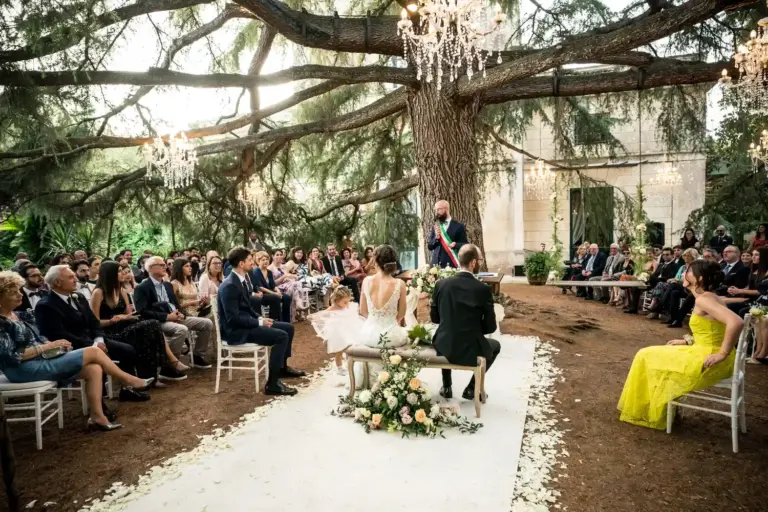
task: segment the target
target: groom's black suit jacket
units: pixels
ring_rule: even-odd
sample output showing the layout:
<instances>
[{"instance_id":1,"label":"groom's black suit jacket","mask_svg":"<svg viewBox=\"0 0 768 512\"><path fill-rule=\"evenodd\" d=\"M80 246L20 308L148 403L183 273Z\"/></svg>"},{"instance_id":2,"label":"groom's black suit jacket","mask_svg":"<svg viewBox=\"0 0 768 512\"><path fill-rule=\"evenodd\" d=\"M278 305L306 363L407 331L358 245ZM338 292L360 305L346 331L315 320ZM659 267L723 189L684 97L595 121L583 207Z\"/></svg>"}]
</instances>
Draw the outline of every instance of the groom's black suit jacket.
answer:
<instances>
[{"instance_id":1,"label":"groom's black suit jacket","mask_svg":"<svg viewBox=\"0 0 768 512\"><path fill-rule=\"evenodd\" d=\"M453 364L471 366L477 365L477 356L489 357L492 351L485 335L495 332L497 326L494 310L491 288L467 272L460 272L454 277L438 281L433 294L431 309L431 322L439 324L433 339L434 346L438 353L446 358Z\"/></svg>"}]
</instances>

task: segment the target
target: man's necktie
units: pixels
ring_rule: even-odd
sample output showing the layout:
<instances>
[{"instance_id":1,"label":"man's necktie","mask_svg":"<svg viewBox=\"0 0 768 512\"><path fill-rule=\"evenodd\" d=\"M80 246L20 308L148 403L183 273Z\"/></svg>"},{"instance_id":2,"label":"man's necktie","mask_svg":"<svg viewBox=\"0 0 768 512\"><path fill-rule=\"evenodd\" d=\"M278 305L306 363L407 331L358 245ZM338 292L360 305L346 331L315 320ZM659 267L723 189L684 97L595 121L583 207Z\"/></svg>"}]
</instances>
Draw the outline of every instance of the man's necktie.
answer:
<instances>
[{"instance_id":1,"label":"man's necktie","mask_svg":"<svg viewBox=\"0 0 768 512\"><path fill-rule=\"evenodd\" d=\"M74 302L71 296L69 296L67 301L71 308L76 309L75 303Z\"/></svg>"},{"instance_id":2,"label":"man's necktie","mask_svg":"<svg viewBox=\"0 0 768 512\"><path fill-rule=\"evenodd\" d=\"M728 275L731 269L731 264L727 264L729 265L726 265L724 273L726 275Z\"/></svg>"},{"instance_id":3,"label":"man's necktie","mask_svg":"<svg viewBox=\"0 0 768 512\"><path fill-rule=\"evenodd\" d=\"M246 274L245 280L246 290L247 290L249 295L253 293L253 289L252 284L248 275Z\"/></svg>"}]
</instances>

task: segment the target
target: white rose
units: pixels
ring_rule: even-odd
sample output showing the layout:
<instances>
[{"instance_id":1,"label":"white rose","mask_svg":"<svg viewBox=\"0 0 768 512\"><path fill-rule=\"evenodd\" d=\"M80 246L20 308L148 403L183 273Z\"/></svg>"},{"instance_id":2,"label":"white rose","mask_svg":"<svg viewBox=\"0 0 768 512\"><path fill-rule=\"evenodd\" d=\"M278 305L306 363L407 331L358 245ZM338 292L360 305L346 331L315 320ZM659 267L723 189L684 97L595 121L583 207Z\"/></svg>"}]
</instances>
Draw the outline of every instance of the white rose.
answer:
<instances>
[{"instance_id":1,"label":"white rose","mask_svg":"<svg viewBox=\"0 0 768 512\"><path fill-rule=\"evenodd\" d=\"M392 396L392 393L390 389L385 389L382 394L383 394L384 397L388 399L389 398Z\"/></svg>"},{"instance_id":2,"label":"white rose","mask_svg":"<svg viewBox=\"0 0 768 512\"><path fill-rule=\"evenodd\" d=\"M369 403L372 397L372 393L368 390L364 390L360 393L359 397L359 401L364 404L365 404Z\"/></svg>"},{"instance_id":3,"label":"white rose","mask_svg":"<svg viewBox=\"0 0 768 512\"><path fill-rule=\"evenodd\" d=\"M357 408L356 408L354 412L354 418L357 422L358 421L362 418L362 414L361 409Z\"/></svg>"},{"instance_id":4,"label":"white rose","mask_svg":"<svg viewBox=\"0 0 768 512\"><path fill-rule=\"evenodd\" d=\"M375 392L374 393L379 391L381 387L381 385L379 382L375 382L371 388L371 392Z\"/></svg>"},{"instance_id":5,"label":"white rose","mask_svg":"<svg viewBox=\"0 0 768 512\"><path fill-rule=\"evenodd\" d=\"M401 355L395 354L391 356L390 356L389 360L391 364L395 365L399 365L401 363L402 359Z\"/></svg>"},{"instance_id":6,"label":"white rose","mask_svg":"<svg viewBox=\"0 0 768 512\"><path fill-rule=\"evenodd\" d=\"M417 279L417 285L419 288L423 287L424 283L423 277L422 279L421 277Z\"/></svg>"},{"instance_id":7,"label":"white rose","mask_svg":"<svg viewBox=\"0 0 768 512\"><path fill-rule=\"evenodd\" d=\"M437 275L439 272L438 268L436 267L432 267L429 271L429 273L433 275Z\"/></svg>"},{"instance_id":8,"label":"white rose","mask_svg":"<svg viewBox=\"0 0 768 512\"><path fill-rule=\"evenodd\" d=\"M431 397L431 391L426 387L422 387L420 391L422 391L425 398L425 399L429 400Z\"/></svg>"},{"instance_id":9,"label":"white rose","mask_svg":"<svg viewBox=\"0 0 768 512\"><path fill-rule=\"evenodd\" d=\"M387 399L387 405L388 405L390 409L392 409L396 408L398 404L398 399L394 396L389 396Z\"/></svg>"},{"instance_id":10,"label":"white rose","mask_svg":"<svg viewBox=\"0 0 768 512\"><path fill-rule=\"evenodd\" d=\"M371 412L367 409L362 409L361 413L364 418L370 418L371 414Z\"/></svg>"},{"instance_id":11,"label":"white rose","mask_svg":"<svg viewBox=\"0 0 768 512\"><path fill-rule=\"evenodd\" d=\"M418 402L418 397L419 396L414 393L410 393L406 396L406 400L409 404L414 405Z\"/></svg>"},{"instance_id":12,"label":"white rose","mask_svg":"<svg viewBox=\"0 0 768 512\"><path fill-rule=\"evenodd\" d=\"M430 411L429 415L434 418L435 417L439 416L440 412L440 408L439 405L433 405Z\"/></svg>"}]
</instances>

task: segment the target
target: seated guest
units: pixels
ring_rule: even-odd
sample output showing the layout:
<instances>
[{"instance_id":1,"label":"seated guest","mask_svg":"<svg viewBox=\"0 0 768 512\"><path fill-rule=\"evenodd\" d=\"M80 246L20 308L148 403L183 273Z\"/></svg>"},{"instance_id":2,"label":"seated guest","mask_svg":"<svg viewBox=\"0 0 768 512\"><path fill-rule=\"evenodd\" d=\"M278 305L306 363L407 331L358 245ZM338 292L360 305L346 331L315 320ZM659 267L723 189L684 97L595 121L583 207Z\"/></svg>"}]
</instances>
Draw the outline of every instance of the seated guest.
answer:
<instances>
[{"instance_id":1,"label":"seated guest","mask_svg":"<svg viewBox=\"0 0 768 512\"><path fill-rule=\"evenodd\" d=\"M702 258L709 261L717 263L720 261L719 253L716 249L712 248L706 248L702 254Z\"/></svg>"},{"instance_id":2,"label":"seated guest","mask_svg":"<svg viewBox=\"0 0 768 512\"><path fill-rule=\"evenodd\" d=\"M101 267L99 280L90 303L92 312L99 321L102 328L109 337L131 345L136 350L136 373L140 378L158 377L157 368L161 366L160 378L167 380L181 380L187 377L181 371L190 369L181 364L172 353L165 340L159 322L155 320L143 320L134 314L134 309L129 301L127 291L120 286L122 281L129 279L132 275L121 271L116 262L106 262Z\"/></svg>"},{"instance_id":3,"label":"seated guest","mask_svg":"<svg viewBox=\"0 0 768 512\"><path fill-rule=\"evenodd\" d=\"M623 260L622 256L619 252L618 244L612 243L610 247L610 252L606 260L605 266L601 275L595 275L589 278L589 281L607 281L618 280L618 276L614 279L614 273L617 272ZM604 289L600 287L596 287L594 290L594 299L599 301L608 302L607 296L603 301L604 294Z\"/></svg>"},{"instance_id":4,"label":"seated guest","mask_svg":"<svg viewBox=\"0 0 768 512\"><path fill-rule=\"evenodd\" d=\"M127 262L123 260L119 263L120 283L122 289L127 293L130 302L132 305L134 301L133 297L136 285L135 279L135 275L131 267Z\"/></svg>"},{"instance_id":5,"label":"seated guest","mask_svg":"<svg viewBox=\"0 0 768 512\"><path fill-rule=\"evenodd\" d=\"M119 341L107 338L98 320L93 314L88 303L82 295L75 293L77 282L74 273L66 264L50 267L44 279L52 291L47 296L40 300L34 311L37 326L41 334L47 338L57 340L64 339L70 342L73 348L78 349L93 346L97 347L115 361L119 361L118 366L126 373L135 375L136 351L132 346ZM120 401L149 401L149 394L124 387L120 392Z\"/></svg>"},{"instance_id":6,"label":"seated guest","mask_svg":"<svg viewBox=\"0 0 768 512\"><path fill-rule=\"evenodd\" d=\"M359 258L359 252L353 249L351 253L350 261L352 266L353 272L357 274L357 277L359 285L362 286L362 282L368 274L364 269L363 265Z\"/></svg>"},{"instance_id":7,"label":"seated guest","mask_svg":"<svg viewBox=\"0 0 768 512\"><path fill-rule=\"evenodd\" d=\"M687 249L692 248L700 249L700 243L696 236L692 228L686 228L682 237L679 244L683 251Z\"/></svg>"},{"instance_id":8,"label":"seated guest","mask_svg":"<svg viewBox=\"0 0 768 512\"><path fill-rule=\"evenodd\" d=\"M702 260L697 260L691 264L684 278L684 286L695 297L695 306L690 324L693 336L692 344L682 339L669 341L666 346L647 347L640 350L635 357L618 404L621 420L635 425L662 430L667 426L667 402L695 390L705 389L732 375L734 362L734 347L739 337L743 322L738 316L728 309L714 292L722 283L723 273L716 264Z\"/></svg>"},{"instance_id":9,"label":"seated guest","mask_svg":"<svg viewBox=\"0 0 768 512\"><path fill-rule=\"evenodd\" d=\"M191 268L191 273L190 277L193 283L197 283L199 280L202 273L202 269L199 256L192 254L188 260Z\"/></svg>"},{"instance_id":10,"label":"seated guest","mask_svg":"<svg viewBox=\"0 0 768 512\"><path fill-rule=\"evenodd\" d=\"M761 223L758 227L754 236L751 240L747 250L751 252L756 249L758 249L768 244L768 224Z\"/></svg>"},{"instance_id":11,"label":"seated guest","mask_svg":"<svg viewBox=\"0 0 768 512\"><path fill-rule=\"evenodd\" d=\"M173 272L171 276L171 284L181 311L186 317L208 317L210 314L210 296L202 296L198 293L198 289L192 278L193 271L191 263L185 258L179 258L174 261Z\"/></svg>"},{"instance_id":12,"label":"seated guest","mask_svg":"<svg viewBox=\"0 0 768 512\"><path fill-rule=\"evenodd\" d=\"M367 276L375 275L376 271L375 262L373 256L374 250L374 246L366 246L364 249L362 264L363 269Z\"/></svg>"},{"instance_id":13,"label":"seated guest","mask_svg":"<svg viewBox=\"0 0 768 512\"><path fill-rule=\"evenodd\" d=\"M168 258L165 260L166 270L166 274L164 278L165 282L170 282L170 277L173 273L173 265L176 258Z\"/></svg>"},{"instance_id":14,"label":"seated guest","mask_svg":"<svg viewBox=\"0 0 768 512\"><path fill-rule=\"evenodd\" d=\"M12 271L19 273L21 268L25 265L31 263L26 253L22 252L18 252L15 258L14 264L11 268Z\"/></svg>"},{"instance_id":15,"label":"seated guest","mask_svg":"<svg viewBox=\"0 0 768 512\"><path fill-rule=\"evenodd\" d=\"M20 288L24 283L18 275L12 272L0 272L0 369L11 383L24 383L45 380L55 381L61 386L66 386L77 380L83 380L89 408L88 428L109 431L122 427L108 418L102 406L102 380L104 372L125 385L123 389L136 393L143 393L153 381L149 379L145 380L124 372L113 363L103 350L91 345L74 350L72 343L65 339L57 339L50 341L41 335L34 324L32 316L24 312L14 313L22 299ZM49 358L42 357L44 353L59 349L67 350L60 356Z\"/></svg>"},{"instance_id":16,"label":"seated guest","mask_svg":"<svg viewBox=\"0 0 768 512\"><path fill-rule=\"evenodd\" d=\"M741 260L744 265L751 268L752 266L753 253L745 251L741 253Z\"/></svg>"},{"instance_id":17,"label":"seated guest","mask_svg":"<svg viewBox=\"0 0 768 512\"><path fill-rule=\"evenodd\" d=\"M306 315L309 305L308 293L304 288L296 273L287 271L284 264L285 254L285 250L279 249L275 251L272 263L268 268L272 273L276 284L280 292L291 297L290 320L292 322L296 321L297 317L303 319ZM290 268L296 268L295 264Z\"/></svg>"},{"instance_id":18,"label":"seated guest","mask_svg":"<svg viewBox=\"0 0 768 512\"><path fill-rule=\"evenodd\" d=\"M281 293L277 288L272 271L268 268L270 264L270 258L266 252L260 251L254 257L258 267L254 268L251 274L252 281L254 287L263 293L262 302L270 305L270 317L283 322L290 323L291 313L291 296ZM275 314L271 314L274 309Z\"/></svg>"},{"instance_id":19,"label":"seated guest","mask_svg":"<svg viewBox=\"0 0 768 512\"><path fill-rule=\"evenodd\" d=\"M711 239L709 245L719 253L721 253L728 246L733 244L733 238L727 234L724 226L721 225L716 228L715 235Z\"/></svg>"},{"instance_id":20,"label":"seated guest","mask_svg":"<svg viewBox=\"0 0 768 512\"><path fill-rule=\"evenodd\" d=\"M134 293L135 307L142 318L158 320L161 324L161 329L167 337L172 352L178 359L190 330L195 331L197 335L195 346L195 352L192 357L192 366L200 368L208 368L212 367L205 359L213 324L209 318L187 317L182 313L172 286L165 281L166 274L165 265L162 258L154 256L147 259L145 268L150 277L137 286Z\"/></svg>"},{"instance_id":21,"label":"seated guest","mask_svg":"<svg viewBox=\"0 0 768 512\"><path fill-rule=\"evenodd\" d=\"M62 265L69 265L72 263L72 259L71 255L67 254L59 254L54 256L51 260L51 266Z\"/></svg>"},{"instance_id":22,"label":"seated guest","mask_svg":"<svg viewBox=\"0 0 768 512\"><path fill-rule=\"evenodd\" d=\"M668 324L672 323L676 317L679 307L681 299L685 298L687 293L684 287L682 286L685 274L692 263L699 258L699 254L697 250L693 248L688 248L683 253L684 265L680 267L675 277L667 281L667 287L660 299L658 308L650 313L648 317L652 319L659 317L659 311L668 317L664 322Z\"/></svg>"},{"instance_id":23,"label":"seated guest","mask_svg":"<svg viewBox=\"0 0 768 512\"><path fill-rule=\"evenodd\" d=\"M40 270L35 264L29 263L21 268L20 275L24 280L24 284L21 289L22 295L21 301L15 311L23 311L34 310L39 301L49 293L45 288L42 274Z\"/></svg>"},{"instance_id":24,"label":"seated guest","mask_svg":"<svg viewBox=\"0 0 768 512\"><path fill-rule=\"evenodd\" d=\"M575 275L574 280L579 281L588 281L591 277L601 276L605 267L606 261L606 257L599 249L598 244L592 244L589 246L590 254L580 275ZM580 289L579 290L576 295L587 299L591 299L594 291L590 288Z\"/></svg>"},{"instance_id":25,"label":"seated guest","mask_svg":"<svg viewBox=\"0 0 768 512\"><path fill-rule=\"evenodd\" d=\"M343 269L348 278L356 279L359 287L362 283L362 280L366 277L366 273L363 271L362 266L359 262L353 259L353 254L358 254L350 248L344 248L341 253Z\"/></svg>"},{"instance_id":26,"label":"seated guest","mask_svg":"<svg viewBox=\"0 0 768 512\"><path fill-rule=\"evenodd\" d=\"M673 261L675 265L678 269L684 265L684 261L682 257L683 249L680 245L673 246Z\"/></svg>"},{"instance_id":27,"label":"seated guest","mask_svg":"<svg viewBox=\"0 0 768 512\"><path fill-rule=\"evenodd\" d=\"M88 283L96 286L98 279L100 266L103 259L97 256L93 256L87 260L90 268L89 273Z\"/></svg>"},{"instance_id":28,"label":"seated guest","mask_svg":"<svg viewBox=\"0 0 768 512\"><path fill-rule=\"evenodd\" d=\"M622 249L622 262L618 269L614 271L614 277L621 281L629 280L633 279L634 269L635 264L631 256L631 252L628 246L625 245ZM624 292L620 287L611 288L611 298L608 304L619 307L624 307Z\"/></svg>"},{"instance_id":29,"label":"seated guest","mask_svg":"<svg viewBox=\"0 0 768 512\"><path fill-rule=\"evenodd\" d=\"M295 248L291 251L294 253L296 262L303 261L303 263L299 263L296 272L299 280L305 288L318 292L323 299L324 303L328 303L331 291L339 283L329 274L325 270L319 256L320 250L316 247L311 250L309 258L304 259L304 251L300 248Z\"/></svg>"},{"instance_id":30,"label":"seated guest","mask_svg":"<svg viewBox=\"0 0 768 512\"><path fill-rule=\"evenodd\" d=\"M256 233L250 231L248 241L247 248L255 252L264 251L265 249L263 244L259 241Z\"/></svg>"},{"instance_id":31,"label":"seated guest","mask_svg":"<svg viewBox=\"0 0 768 512\"><path fill-rule=\"evenodd\" d=\"M146 272L145 265L147 259L153 255L151 254L143 254L139 259L136 266L136 272L132 269L134 277L133 282L134 287L145 279L149 278Z\"/></svg>"},{"instance_id":32,"label":"seated guest","mask_svg":"<svg viewBox=\"0 0 768 512\"><path fill-rule=\"evenodd\" d=\"M81 250L75 250L73 254L73 259L76 261L82 260L86 260L88 259L88 255L85 251Z\"/></svg>"},{"instance_id":33,"label":"seated guest","mask_svg":"<svg viewBox=\"0 0 768 512\"><path fill-rule=\"evenodd\" d=\"M730 309L743 317L751 306L755 305L762 306L757 299L764 295L762 283L768 276L768 247L763 247L753 252L748 285L746 288L739 288L732 286L727 289L727 302Z\"/></svg>"},{"instance_id":34,"label":"seated guest","mask_svg":"<svg viewBox=\"0 0 768 512\"><path fill-rule=\"evenodd\" d=\"M218 293L218 289L222 283L224 278L223 273L223 260L216 254L215 254L207 258L206 270L202 275L199 282L199 293L201 297L207 296L212 297Z\"/></svg>"},{"instance_id":35,"label":"seated guest","mask_svg":"<svg viewBox=\"0 0 768 512\"><path fill-rule=\"evenodd\" d=\"M356 302L360 302L359 286L357 280L346 275L344 270L341 256L337 252L335 244L328 244L327 247L328 254L322 261L324 267L331 275L333 277L337 279L339 283L350 289Z\"/></svg>"},{"instance_id":36,"label":"seated guest","mask_svg":"<svg viewBox=\"0 0 768 512\"><path fill-rule=\"evenodd\" d=\"M311 251L308 259L307 264L312 275L319 275L329 273L328 269L324 267L324 264L321 258L321 252L319 247L314 247Z\"/></svg>"},{"instance_id":37,"label":"seated guest","mask_svg":"<svg viewBox=\"0 0 768 512\"><path fill-rule=\"evenodd\" d=\"M233 345L252 343L271 347L268 379L265 388L265 395L295 395L297 390L284 385L280 379L304 376L304 372L291 368L286 362L291 357L294 329L292 325L263 318L254 310L250 299L255 292L248 277L253 268L253 261L249 250L243 247L238 247L229 252L228 259L233 270L221 286L216 298L218 313L220 320L220 334L222 339Z\"/></svg>"},{"instance_id":38,"label":"seated guest","mask_svg":"<svg viewBox=\"0 0 768 512\"><path fill-rule=\"evenodd\" d=\"M667 247L662 250L662 261L658 266L655 273L651 275L648 282L648 286L653 296L653 300L650 307L652 311L657 307L662 293L666 288L666 282L677 274L678 267L674 264L674 255L671 248ZM627 290L631 297L631 303L630 308L624 313L634 314L638 314L638 306L640 295L639 290Z\"/></svg>"},{"instance_id":39,"label":"seated guest","mask_svg":"<svg viewBox=\"0 0 768 512\"><path fill-rule=\"evenodd\" d=\"M721 266L725 276L724 282L717 291L718 295L727 295L727 288L732 287L743 289L747 287L750 273L750 268L744 265L741 261L741 256L740 251L737 247L732 245L727 247L723 252L723 258L724 262Z\"/></svg>"},{"instance_id":40,"label":"seated guest","mask_svg":"<svg viewBox=\"0 0 768 512\"><path fill-rule=\"evenodd\" d=\"M87 260L77 260L69 267L74 271L77 278L77 287L76 291L84 296L86 300L90 302L95 285L93 285L88 282L90 275L90 266Z\"/></svg>"}]
</instances>

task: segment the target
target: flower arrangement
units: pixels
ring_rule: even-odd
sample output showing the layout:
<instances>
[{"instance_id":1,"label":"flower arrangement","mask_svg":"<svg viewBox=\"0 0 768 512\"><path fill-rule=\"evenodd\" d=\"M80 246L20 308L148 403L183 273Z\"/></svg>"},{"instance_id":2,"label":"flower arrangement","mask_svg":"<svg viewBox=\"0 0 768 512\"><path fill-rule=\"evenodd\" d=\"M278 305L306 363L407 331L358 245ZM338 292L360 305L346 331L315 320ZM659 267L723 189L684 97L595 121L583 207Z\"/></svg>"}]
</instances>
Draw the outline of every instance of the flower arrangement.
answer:
<instances>
[{"instance_id":1,"label":"flower arrangement","mask_svg":"<svg viewBox=\"0 0 768 512\"><path fill-rule=\"evenodd\" d=\"M333 414L345 417L351 417L369 433L373 430L384 430L390 433L399 433L404 437L424 435L433 438L443 433L443 427L457 427L461 433L475 434L482 425L457 415L454 407L442 407L432 402L430 391L424 386L418 377L422 365L414 359L405 360L392 349L381 348L381 355L383 367L371 389L362 391L353 397L345 396L340 397L339 405ZM383 334L379 342L384 347L386 338Z\"/></svg>"},{"instance_id":2,"label":"flower arrangement","mask_svg":"<svg viewBox=\"0 0 768 512\"><path fill-rule=\"evenodd\" d=\"M752 318L759 319L765 316L768 311L768 307L762 306L752 306L754 307L750 308L749 313L752 317Z\"/></svg>"},{"instance_id":3,"label":"flower arrangement","mask_svg":"<svg viewBox=\"0 0 768 512\"><path fill-rule=\"evenodd\" d=\"M417 324L409 330L407 334L413 345L423 345L432 346L432 335L430 331L423 325Z\"/></svg>"},{"instance_id":4,"label":"flower arrangement","mask_svg":"<svg viewBox=\"0 0 768 512\"><path fill-rule=\"evenodd\" d=\"M642 272L638 275L637 276L637 280L641 281L647 284L650 278L649 274L646 272Z\"/></svg>"},{"instance_id":5,"label":"flower arrangement","mask_svg":"<svg viewBox=\"0 0 768 512\"><path fill-rule=\"evenodd\" d=\"M450 267L443 268L436 266L425 266L414 272L411 280L408 286L414 289L418 293L427 293L431 298L436 284L439 280L454 276L458 270Z\"/></svg>"},{"instance_id":6,"label":"flower arrangement","mask_svg":"<svg viewBox=\"0 0 768 512\"><path fill-rule=\"evenodd\" d=\"M560 211L560 204L558 192L557 175L552 186L550 219L552 223L552 247L550 251L550 269L548 281L553 281L561 279L565 271L565 267L563 263L563 252L564 254L563 242L559 239L558 230L559 224L565 220Z\"/></svg>"}]
</instances>

